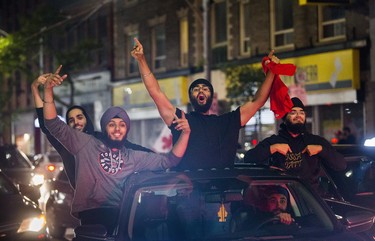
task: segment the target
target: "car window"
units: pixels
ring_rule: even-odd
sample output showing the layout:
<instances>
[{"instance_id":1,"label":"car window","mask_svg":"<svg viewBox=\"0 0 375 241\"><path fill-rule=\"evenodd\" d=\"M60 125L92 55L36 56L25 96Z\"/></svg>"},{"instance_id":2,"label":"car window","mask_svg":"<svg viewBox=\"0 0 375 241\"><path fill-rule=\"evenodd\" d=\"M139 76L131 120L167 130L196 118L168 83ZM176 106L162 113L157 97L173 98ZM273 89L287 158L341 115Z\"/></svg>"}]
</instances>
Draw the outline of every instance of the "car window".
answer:
<instances>
[{"instance_id":1,"label":"car window","mask_svg":"<svg viewBox=\"0 0 375 241\"><path fill-rule=\"evenodd\" d=\"M25 154L22 153L18 150L14 148L1 148L0 151L0 168L5 168L3 169L12 168L30 168L32 167L30 162L27 158Z\"/></svg>"},{"instance_id":2,"label":"car window","mask_svg":"<svg viewBox=\"0 0 375 241\"><path fill-rule=\"evenodd\" d=\"M223 180L204 180L147 187L138 189L133 200L128 227L128 235L135 240L195 240L203 237L211 239L226 237L243 237L244 231L249 236L286 235L316 235L322 232L329 232L333 230L334 225L322 205L301 183L292 181L277 182L273 180L252 181L234 178ZM287 227L270 219L275 215L266 215L265 202L265 194L267 190L276 186L284 188L288 192L289 198L287 210L296 221L292 226Z\"/></svg>"},{"instance_id":3,"label":"car window","mask_svg":"<svg viewBox=\"0 0 375 241\"><path fill-rule=\"evenodd\" d=\"M18 192L14 185L2 175L0 175L0 196L11 195L18 193Z\"/></svg>"}]
</instances>

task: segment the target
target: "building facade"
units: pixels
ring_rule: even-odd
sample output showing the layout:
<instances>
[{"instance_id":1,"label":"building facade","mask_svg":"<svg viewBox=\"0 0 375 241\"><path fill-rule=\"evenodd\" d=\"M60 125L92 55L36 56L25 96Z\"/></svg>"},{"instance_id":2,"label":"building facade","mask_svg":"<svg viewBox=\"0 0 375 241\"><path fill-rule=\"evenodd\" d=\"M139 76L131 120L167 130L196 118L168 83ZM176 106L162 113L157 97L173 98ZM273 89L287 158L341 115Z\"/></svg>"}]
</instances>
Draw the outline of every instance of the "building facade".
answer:
<instances>
[{"instance_id":1,"label":"building facade","mask_svg":"<svg viewBox=\"0 0 375 241\"><path fill-rule=\"evenodd\" d=\"M219 101L226 101L226 76L222 69L222 65L251 65L258 66L261 60L271 49L275 49L275 54L285 63L293 63L298 67L294 77L281 77L290 90L290 95L301 98L307 107L309 129L314 133L321 135L330 140L334 138L336 132L346 126L350 127L358 140L374 136L375 132L373 125L374 116L373 85L371 70L371 23L369 19L373 6L373 1L328 1L274 0L261 1L247 0L215 0L211 1L199 0L180 1L166 0L117 0L114 4L114 45L115 49L114 64L113 103L127 108L137 129L136 141L147 146L152 146L164 126L141 81L137 66L130 53L134 44L133 38L137 37L143 45L150 67L165 92L175 105L187 110L189 109L187 91L189 83L199 77L205 77L211 80ZM251 141L256 121L264 117L254 117L242 132L242 143ZM264 137L277 130L279 124L273 119L272 129L267 128L256 136Z\"/></svg>"},{"instance_id":2,"label":"building facade","mask_svg":"<svg viewBox=\"0 0 375 241\"><path fill-rule=\"evenodd\" d=\"M218 107L215 112L221 113L236 107L228 105L226 85L228 78L222 66L249 66L259 67L261 60L272 48L283 63L293 63L298 67L294 77L281 77L290 90L290 95L300 97L307 107L308 127L313 133L321 135L331 141L336 132L348 125L359 140L375 136L375 69L371 68L375 60L375 53L370 43L375 39L375 0L321 1L297 0L180 0L125 0L91 1L87 0L73 1L63 1L11 1L2 5L4 16L1 21L1 29L8 31L16 30L16 23L11 16L26 6L49 2L73 18L64 24L65 30L56 38L48 39L55 49L71 49L83 39L99 41L101 47L91 51L92 64L72 72L74 87L77 91L72 94L68 86L55 89L63 101L85 106L94 120L98 120L103 112L110 104L126 107L132 121L129 137L132 141L159 151L168 150L170 143L167 129L141 81L137 65L130 53L134 45L134 37L138 38L143 45L150 66L159 83L173 104L187 111L191 109L187 92L189 84L197 78L207 78L213 83ZM19 83L8 107L15 121L9 129L13 142L23 145L27 153L43 151L44 147L37 128L32 124L35 117L29 81L16 72L13 77ZM261 113L250 120L241 133L241 144L251 143L252 139L260 140L277 131L278 125L267 103ZM52 72L57 64L52 56L43 55L43 72ZM65 116L66 106L59 105L60 114ZM31 139L23 142L28 135Z\"/></svg>"}]
</instances>

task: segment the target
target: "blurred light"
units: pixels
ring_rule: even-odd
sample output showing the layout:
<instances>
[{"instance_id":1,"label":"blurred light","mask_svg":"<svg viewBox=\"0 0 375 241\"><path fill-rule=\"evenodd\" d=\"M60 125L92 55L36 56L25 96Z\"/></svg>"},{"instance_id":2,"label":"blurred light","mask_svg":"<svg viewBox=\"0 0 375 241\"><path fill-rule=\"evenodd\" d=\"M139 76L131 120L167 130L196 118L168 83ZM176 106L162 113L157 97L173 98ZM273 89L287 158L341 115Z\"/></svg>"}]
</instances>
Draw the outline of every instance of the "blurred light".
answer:
<instances>
[{"instance_id":1,"label":"blurred light","mask_svg":"<svg viewBox=\"0 0 375 241\"><path fill-rule=\"evenodd\" d=\"M23 220L18 230L17 229L17 233L30 232L37 232L41 230L45 225L46 224L46 220L44 215L40 215L39 217L34 217L28 218Z\"/></svg>"},{"instance_id":2,"label":"blurred light","mask_svg":"<svg viewBox=\"0 0 375 241\"><path fill-rule=\"evenodd\" d=\"M124 90L127 94L131 95L132 93L132 89L128 87L126 88L124 88Z\"/></svg>"},{"instance_id":3,"label":"blurred light","mask_svg":"<svg viewBox=\"0 0 375 241\"><path fill-rule=\"evenodd\" d=\"M253 146L257 145L258 141L255 139L254 138L251 142Z\"/></svg>"},{"instance_id":4,"label":"blurred light","mask_svg":"<svg viewBox=\"0 0 375 241\"><path fill-rule=\"evenodd\" d=\"M375 136L374 138L368 139L365 140L364 145L365 146L375 146Z\"/></svg>"},{"instance_id":5,"label":"blurred light","mask_svg":"<svg viewBox=\"0 0 375 241\"><path fill-rule=\"evenodd\" d=\"M30 140L30 135L31 134L25 133L23 136L24 141L26 142Z\"/></svg>"},{"instance_id":6,"label":"blurred light","mask_svg":"<svg viewBox=\"0 0 375 241\"><path fill-rule=\"evenodd\" d=\"M350 170L346 172L345 175L347 177L351 177L353 175L353 171L351 170Z\"/></svg>"},{"instance_id":7,"label":"blurred light","mask_svg":"<svg viewBox=\"0 0 375 241\"><path fill-rule=\"evenodd\" d=\"M44 176L40 174L35 174L35 176L34 174L31 181L33 186L34 185L37 186L43 184L44 182Z\"/></svg>"},{"instance_id":8,"label":"blurred light","mask_svg":"<svg viewBox=\"0 0 375 241\"><path fill-rule=\"evenodd\" d=\"M331 143L333 144L337 144L338 142L338 138L334 137L332 138L331 139Z\"/></svg>"},{"instance_id":9,"label":"blurred light","mask_svg":"<svg viewBox=\"0 0 375 241\"><path fill-rule=\"evenodd\" d=\"M56 168L55 165L50 164L50 165L47 166L47 170L51 172L55 171Z\"/></svg>"}]
</instances>

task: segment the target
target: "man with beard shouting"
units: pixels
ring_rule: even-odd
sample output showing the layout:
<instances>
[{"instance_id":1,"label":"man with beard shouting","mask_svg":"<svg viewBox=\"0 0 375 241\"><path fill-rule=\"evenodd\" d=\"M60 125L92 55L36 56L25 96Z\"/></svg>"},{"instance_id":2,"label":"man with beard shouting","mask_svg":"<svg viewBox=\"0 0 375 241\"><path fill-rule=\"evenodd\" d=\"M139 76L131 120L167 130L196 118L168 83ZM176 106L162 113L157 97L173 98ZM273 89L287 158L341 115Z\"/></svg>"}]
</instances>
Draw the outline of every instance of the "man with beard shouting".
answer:
<instances>
[{"instance_id":1,"label":"man with beard shouting","mask_svg":"<svg viewBox=\"0 0 375 241\"><path fill-rule=\"evenodd\" d=\"M293 105L292 110L283 117L283 123L281 123L278 135L273 135L260 142L252 149L245 154L244 161L249 162L263 164L267 164L285 169L292 174L297 175L309 181L318 192L318 177L322 163L336 171L341 171L346 169L346 163L344 157L324 138L307 132L306 127L306 115L304 109L304 105L298 97L291 98Z\"/></svg>"},{"instance_id":2,"label":"man with beard shouting","mask_svg":"<svg viewBox=\"0 0 375 241\"><path fill-rule=\"evenodd\" d=\"M220 169L233 166L238 145L239 131L267 101L274 78L274 74L269 70L264 82L252 100L239 107L234 111L229 112L219 116L210 114L209 111L212 103L214 92L213 86L208 80L201 78L192 82L188 90L190 101L195 111L186 114L186 118L189 122L191 129L191 133L187 149L185 155L176 169L179 170L188 170L216 168ZM130 54L137 60L140 73L144 84L148 92L155 103L162 118L165 123L171 130L174 144L181 133L176 132L172 122L175 115L181 117L181 110L173 105L166 95L162 91L155 77L148 66L143 50L142 44L135 38L135 46ZM267 64L271 61L279 63L278 57L273 56L273 50L268 56Z\"/></svg>"}]
</instances>

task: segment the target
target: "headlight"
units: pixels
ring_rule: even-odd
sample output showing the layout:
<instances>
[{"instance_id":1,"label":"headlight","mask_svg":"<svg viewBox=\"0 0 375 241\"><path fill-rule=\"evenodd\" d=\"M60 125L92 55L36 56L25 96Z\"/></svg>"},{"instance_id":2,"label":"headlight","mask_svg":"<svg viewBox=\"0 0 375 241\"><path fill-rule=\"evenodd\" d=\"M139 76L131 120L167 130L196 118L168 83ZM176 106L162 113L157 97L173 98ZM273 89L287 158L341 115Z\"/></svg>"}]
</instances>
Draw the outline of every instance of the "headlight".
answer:
<instances>
[{"instance_id":1,"label":"headlight","mask_svg":"<svg viewBox=\"0 0 375 241\"><path fill-rule=\"evenodd\" d=\"M34 174L31 181L33 186L34 185L37 186L43 184L44 182L44 175L39 174L35 174L35 176Z\"/></svg>"},{"instance_id":2,"label":"headlight","mask_svg":"<svg viewBox=\"0 0 375 241\"><path fill-rule=\"evenodd\" d=\"M46 220L44 215L40 215L39 217L34 217L28 218L23 220L18 230L17 229L17 233L30 232L37 232L41 230L46 224Z\"/></svg>"}]
</instances>

